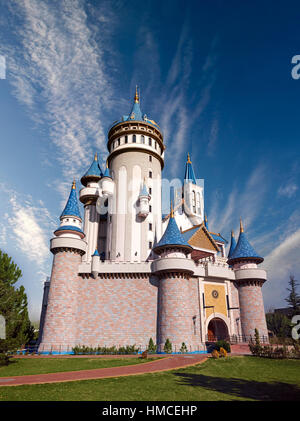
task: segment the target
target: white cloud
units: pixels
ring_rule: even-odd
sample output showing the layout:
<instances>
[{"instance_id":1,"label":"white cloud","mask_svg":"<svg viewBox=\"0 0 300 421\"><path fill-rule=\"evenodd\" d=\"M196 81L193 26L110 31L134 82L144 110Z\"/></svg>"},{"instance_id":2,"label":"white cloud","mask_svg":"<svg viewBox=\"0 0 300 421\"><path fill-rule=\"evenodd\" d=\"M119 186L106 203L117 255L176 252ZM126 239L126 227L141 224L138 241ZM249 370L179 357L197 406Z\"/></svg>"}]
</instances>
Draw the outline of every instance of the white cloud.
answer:
<instances>
[{"instance_id":1,"label":"white cloud","mask_svg":"<svg viewBox=\"0 0 300 421\"><path fill-rule=\"evenodd\" d=\"M287 184L283 186L283 185L279 187L278 191L278 195L281 196L283 196L289 198L293 197L294 195L298 189L298 187L295 183L291 182Z\"/></svg>"},{"instance_id":2,"label":"white cloud","mask_svg":"<svg viewBox=\"0 0 300 421\"><path fill-rule=\"evenodd\" d=\"M13 86L15 95L29 108L31 116L38 124L48 124L51 141L56 145L58 152L57 157L63 169L63 176L69 180L79 175L83 168L89 165L96 148L105 154L105 128L102 124L104 112L112 106L111 98L112 92L104 57L107 50L107 38L113 24L113 18L107 3L94 8L80 0L58 2L30 0L24 0L23 2L11 1L9 7L13 16L20 19L14 28L16 35L15 44L7 46L6 51L8 59L8 79ZM86 8L90 7L96 25L88 24Z\"/></svg>"}]
</instances>

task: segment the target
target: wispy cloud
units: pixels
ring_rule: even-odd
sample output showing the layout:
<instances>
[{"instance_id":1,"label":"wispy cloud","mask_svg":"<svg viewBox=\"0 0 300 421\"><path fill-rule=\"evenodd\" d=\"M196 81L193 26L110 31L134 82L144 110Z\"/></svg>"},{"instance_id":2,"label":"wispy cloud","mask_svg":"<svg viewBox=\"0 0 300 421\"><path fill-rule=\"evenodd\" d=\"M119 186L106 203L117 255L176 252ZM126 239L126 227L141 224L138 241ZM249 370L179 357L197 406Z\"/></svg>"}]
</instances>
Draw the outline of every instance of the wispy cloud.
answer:
<instances>
[{"instance_id":1,"label":"wispy cloud","mask_svg":"<svg viewBox=\"0 0 300 421\"><path fill-rule=\"evenodd\" d=\"M219 129L219 123L217 118L214 118L212 122L210 133L209 140L207 147L207 153L209 156L213 156L214 154L215 149L218 135Z\"/></svg>"},{"instance_id":2,"label":"wispy cloud","mask_svg":"<svg viewBox=\"0 0 300 421\"><path fill-rule=\"evenodd\" d=\"M49 1L25 0L21 2L13 1L8 4L11 14L19 23L13 27L15 34L14 45L3 33L3 37L7 43L5 50L8 64L7 78L14 88L14 92L18 99L29 108L31 117L40 125L47 124L51 140L57 148L56 156L62 168L63 176L69 179L80 174L89 163L94 149L105 152L105 127L102 122L106 111L112 106L112 89L104 59L107 47L107 39L113 25L113 16L108 2L92 10L94 24L89 22L85 2L80 0L68 1Z\"/></svg>"},{"instance_id":3,"label":"wispy cloud","mask_svg":"<svg viewBox=\"0 0 300 421\"><path fill-rule=\"evenodd\" d=\"M293 197L298 189L298 185L293 182L291 182L284 185L281 185L278 190L278 195L281 196L289 198Z\"/></svg>"}]
</instances>

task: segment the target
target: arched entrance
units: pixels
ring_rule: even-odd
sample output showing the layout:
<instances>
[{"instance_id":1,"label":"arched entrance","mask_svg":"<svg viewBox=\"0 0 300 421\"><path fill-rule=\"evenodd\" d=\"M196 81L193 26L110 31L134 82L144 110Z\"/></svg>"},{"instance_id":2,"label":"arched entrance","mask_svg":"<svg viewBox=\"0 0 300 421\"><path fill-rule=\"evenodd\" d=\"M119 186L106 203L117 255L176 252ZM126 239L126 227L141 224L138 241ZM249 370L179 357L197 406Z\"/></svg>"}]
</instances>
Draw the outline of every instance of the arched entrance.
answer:
<instances>
[{"instance_id":1,"label":"arched entrance","mask_svg":"<svg viewBox=\"0 0 300 421\"><path fill-rule=\"evenodd\" d=\"M226 324L221 318L216 317L209 321L207 333L208 341L212 341L225 340L229 337L227 325Z\"/></svg>"}]
</instances>

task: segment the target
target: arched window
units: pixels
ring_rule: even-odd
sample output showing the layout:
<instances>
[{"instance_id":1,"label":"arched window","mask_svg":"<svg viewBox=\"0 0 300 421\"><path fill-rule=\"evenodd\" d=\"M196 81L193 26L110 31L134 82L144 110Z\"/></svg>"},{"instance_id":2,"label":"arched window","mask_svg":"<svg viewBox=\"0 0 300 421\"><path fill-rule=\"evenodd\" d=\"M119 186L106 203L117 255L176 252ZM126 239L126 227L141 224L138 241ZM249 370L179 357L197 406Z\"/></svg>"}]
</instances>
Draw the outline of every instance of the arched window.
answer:
<instances>
[{"instance_id":1,"label":"arched window","mask_svg":"<svg viewBox=\"0 0 300 421\"><path fill-rule=\"evenodd\" d=\"M152 139L150 136L148 139L149 142L149 146L152 146Z\"/></svg>"},{"instance_id":2,"label":"arched window","mask_svg":"<svg viewBox=\"0 0 300 421\"><path fill-rule=\"evenodd\" d=\"M133 141L132 139L133 143L136 143L136 135L133 135Z\"/></svg>"},{"instance_id":3,"label":"arched window","mask_svg":"<svg viewBox=\"0 0 300 421\"><path fill-rule=\"evenodd\" d=\"M192 192L192 203L193 213L196 213L196 195L194 189Z\"/></svg>"},{"instance_id":4,"label":"arched window","mask_svg":"<svg viewBox=\"0 0 300 421\"><path fill-rule=\"evenodd\" d=\"M145 140L144 135L141 135L141 143L144 144L145 142Z\"/></svg>"}]
</instances>

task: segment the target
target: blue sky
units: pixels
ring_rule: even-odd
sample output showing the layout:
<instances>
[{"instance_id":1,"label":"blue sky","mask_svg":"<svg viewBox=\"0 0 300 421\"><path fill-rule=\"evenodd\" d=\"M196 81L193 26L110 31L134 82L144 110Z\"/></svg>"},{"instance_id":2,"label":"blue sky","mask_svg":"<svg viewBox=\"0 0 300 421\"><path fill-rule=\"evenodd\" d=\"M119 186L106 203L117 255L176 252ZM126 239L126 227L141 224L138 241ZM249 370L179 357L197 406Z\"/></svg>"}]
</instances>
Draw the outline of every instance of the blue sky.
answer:
<instances>
[{"instance_id":1,"label":"blue sky","mask_svg":"<svg viewBox=\"0 0 300 421\"><path fill-rule=\"evenodd\" d=\"M287 282L290 272L300 279L300 219L299 180L300 170L299 115L300 81L292 78L292 56L300 54L299 27L300 4L295 1L183 1L171 0L52 1L28 0L7 2L0 0L0 55L6 59L6 79L0 79L1 164L0 169L0 247L13 257L23 271L22 281L28 294L31 316L35 321L39 317L44 279L51 271L52 256L48 244L68 195L73 177L79 180L92 161L94 152L98 150L102 163L107 158L106 133L111 123L130 111L136 83L140 86L142 111L159 123L163 131L166 148L164 178L183 177L187 152L190 152L196 176L205 181L205 209L208 216L210 229L229 239L231 228L238 233L239 217L243 217L246 234L258 253L265 257L264 267L268 270L268 281L263 288L266 308L285 306Z\"/></svg>"}]
</instances>

